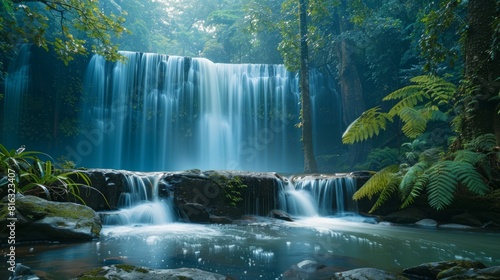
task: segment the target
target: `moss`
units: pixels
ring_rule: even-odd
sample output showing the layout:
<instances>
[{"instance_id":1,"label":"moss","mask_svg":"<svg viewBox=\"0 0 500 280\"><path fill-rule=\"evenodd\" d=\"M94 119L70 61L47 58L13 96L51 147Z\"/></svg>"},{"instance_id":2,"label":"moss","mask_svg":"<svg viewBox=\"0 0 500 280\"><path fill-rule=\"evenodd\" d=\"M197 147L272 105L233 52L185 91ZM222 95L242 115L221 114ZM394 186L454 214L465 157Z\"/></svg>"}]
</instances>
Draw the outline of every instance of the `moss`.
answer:
<instances>
[{"instance_id":1,"label":"moss","mask_svg":"<svg viewBox=\"0 0 500 280\"><path fill-rule=\"evenodd\" d=\"M239 176L229 177L217 173L209 174L210 181L211 179L216 185L220 187L227 201L230 205L235 206L243 200L242 196L242 190L246 189L247 187Z\"/></svg>"},{"instance_id":2,"label":"moss","mask_svg":"<svg viewBox=\"0 0 500 280\"><path fill-rule=\"evenodd\" d=\"M33 197L33 198L18 200L17 205L18 210L26 209L30 211L28 212L36 213L38 217L43 217L50 216L48 217L57 216L64 217L73 219L90 218L94 217L94 212L88 209L83 209L81 205L73 205L71 210L71 208L67 206L61 208L61 204L55 203L40 203L35 200L39 200L37 199L44 200L42 199Z\"/></svg>"},{"instance_id":3,"label":"moss","mask_svg":"<svg viewBox=\"0 0 500 280\"><path fill-rule=\"evenodd\" d=\"M86 272L80 275L77 279L82 280L106 280L109 279L104 276L107 272L104 268L100 267Z\"/></svg>"},{"instance_id":4,"label":"moss","mask_svg":"<svg viewBox=\"0 0 500 280\"><path fill-rule=\"evenodd\" d=\"M144 268L131 265L123 264L116 264L115 267L129 273L132 272L149 273L149 270L148 270Z\"/></svg>"}]
</instances>

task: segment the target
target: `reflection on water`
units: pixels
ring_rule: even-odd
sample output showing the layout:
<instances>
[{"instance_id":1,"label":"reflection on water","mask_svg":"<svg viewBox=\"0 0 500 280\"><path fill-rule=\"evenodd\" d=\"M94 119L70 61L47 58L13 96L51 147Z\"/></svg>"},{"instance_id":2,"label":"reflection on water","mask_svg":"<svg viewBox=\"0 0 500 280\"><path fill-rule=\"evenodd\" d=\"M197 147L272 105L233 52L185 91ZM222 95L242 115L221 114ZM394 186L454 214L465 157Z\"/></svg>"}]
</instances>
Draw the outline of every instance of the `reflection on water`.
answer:
<instances>
[{"instance_id":1,"label":"reflection on water","mask_svg":"<svg viewBox=\"0 0 500 280\"><path fill-rule=\"evenodd\" d=\"M368 266L398 272L404 268L425 262L455 259L471 259L480 261L488 266L500 264L500 256L499 233L474 232L376 225L348 221L341 219L315 217L288 223L280 221L271 222L257 219L247 225L203 225L176 223L151 226L109 226L104 228L100 240L78 244L26 244L17 248L18 260L34 269L36 273L49 279L67 279L92 268L108 264L126 263L154 268L168 268L193 267L232 276L238 279L279 279L281 274L294 264L306 259L315 260L326 265L333 266L339 271Z\"/></svg>"}]
</instances>

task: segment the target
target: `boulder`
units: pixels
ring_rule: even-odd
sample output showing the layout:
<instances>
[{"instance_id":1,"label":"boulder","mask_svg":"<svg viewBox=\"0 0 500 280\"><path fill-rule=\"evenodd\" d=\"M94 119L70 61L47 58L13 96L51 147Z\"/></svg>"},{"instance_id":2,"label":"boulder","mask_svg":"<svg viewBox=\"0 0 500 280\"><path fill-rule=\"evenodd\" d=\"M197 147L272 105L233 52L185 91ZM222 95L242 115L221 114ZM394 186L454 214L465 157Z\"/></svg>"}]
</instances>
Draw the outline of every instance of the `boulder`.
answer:
<instances>
[{"instance_id":1,"label":"boulder","mask_svg":"<svg viewBox=\"0 0 500 280\"><path fill-rule=\"evenodd\" d=\"M165 269L152 269L144 267L140 267L124 264L116 264L118 265L105 266L91 270L79 276L75 280L82 279L88 280L95 279L112 279L133 280L137 279L148 280L205 280L223 280L228 279L226 276L197 269L191 268Z\"/></svg>"},{"instance_id":2,"label":"boulder","mask_svg":"<svg viewBox=\"0 0 500 280\"><path fill-rule=\"evenodd\" d=\"M18 219L13 222L7 199L3 199L0 205L0 238L6 238L9 234L7 225L12 223L15 224L15 235L16 241L55 240L81 241L94 239L99 237L102 226L101 221L97 213L89 207L75 203L63 202L53 202L34 196L25 196L18 193L15 197L15 218Z\"/></svg>"},{"instance_id":3,"label":"boulder","mask_svg":"<svg viewBox=\"0 0 500 280\"><path fill-rule=\"evenodd\" d=\"M313 274L316 272L321 269L325 267L325 265L324 265L312 260L305 260L296 264L291 267L286 271L283 274L282 279L287 280L310 279L314 279L318 278Z\"/></svg>"},{"instance_id":4,"label":"boulder","mask_svg":"<svg viewBox=\"0 0 500 280\"><path fill-rule=\"evenodd\" d=\"M182 217L184 217L188 222L197 223L209 223L211 222L210 217L210 215L207 210L204 206L198 203L186 203L180 205L179 208Z\"/></svg>"},{"instance_id":5,"label":"boulder","mask_svg":"<svg viewBox=\"0 0 500 280\"><path fill-rule=\"evenodd\" d=\"M407 208L390 214L384 217L384 220L394 223L403 223L401 224L410 223L415 223L425 218L426 218L425 214L420 210L416 208Z\"/></svg>"},{"instance_id":6,"label":"boulder","mask_svg":"<svg viewBox=\"0 0 500 280\"><path fill-rule=\"evenodd\" d=\"M462 214L456 215L451 218L452 223L460 224L469 226L474 227L481 227L483 224L477 217L469 213L464 213Z\"/></svg>"},{"instance_id":7,"label":"boulder","mask_svg":"<svg viewBox=\"0 0 500 280\"><path fill-rule=\"evenodd\" d=\"M409 278L393 273L373 268L360 268L336 273L329 279L333 280L335 279L342 280L349 280L353 279L360 280L408 280Z\"/></svg>"},{"instance_id":8,"label":"boulder","mask_svg":"<svg viewBox=\"0 0 500 280\"><path fill-rule=\"evenodd\" d=\"M427 279L442 279L437 277L440 275L445 275L443 277L449 276L450 274L455 275L462 274L466 271L470 269L482 269L486 266L480 262L476 261L460 260L453 260L451 261L431 262L418 265L413 267L407 268L403 270L403 274L411 277Z\"/></svg>"},{"instance_id":9,"label":"boulder","mask_svg":"<svg viewBox=\"0 0 500 280\"><path fill-rule=\"evenodd\" d=\"M438 222L432 219L424 219L417 221L415 224L419 226L426 227L436 227L438 226Z\"/></svg>"},{"instance_id":10,"label":"boulder","mask_svg":"<svg viewBox=\"0 0 500 280\"><path fill-rule=\"evenodd\" d=\"M293 221L292 217L287 213L283 211L275 209L273 211L272 209L268 216L277 219L287 221Z\"/></svg>"},{"instance_id":11,"label":"boulder","mask_svg":"<svg viewBox=\"0 0 500 280\"><path fill-rule=\"evenodd\" d=\"M9 278L9 280L39 280L40 278L32 272L31 268L28 267L21 264L22 263L17 263L13 272Z\"/></svg>"}]
</instances>

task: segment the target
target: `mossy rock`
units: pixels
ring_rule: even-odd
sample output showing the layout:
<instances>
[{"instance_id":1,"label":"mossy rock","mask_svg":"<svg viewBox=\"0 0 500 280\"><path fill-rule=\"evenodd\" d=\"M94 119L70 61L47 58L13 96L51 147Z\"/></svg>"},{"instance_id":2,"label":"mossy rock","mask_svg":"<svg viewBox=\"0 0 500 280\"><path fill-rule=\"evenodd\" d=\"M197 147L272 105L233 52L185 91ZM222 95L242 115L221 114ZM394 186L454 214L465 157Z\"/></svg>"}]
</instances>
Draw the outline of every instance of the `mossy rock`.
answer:
<instances>
[{"instance_id":1,"label":"mossy rock","mask_svg":"<svg viewBox=\"0 0 500 280\"><path fill-rule=\"evenodd\" d=\"M407 268L403 270L403 274L408 275L414 277L419 277L425 279L442 279L438 277L443 277L448 276L452 274L460 274L467 270L472 269L482 269L486 267L484 264L478 261L460 260L454 260L450 261L432 262L418 265L413 267Z\"/></svg>"},{"instance_id":2,"label":"mossy rock","mask_svg":"<svg viewBox=\"0 0 500 280\"><path fill-rule=\"evenodd\" d=\"M80 241L91 240L99 237L102 226L101 221L97 213L89 207L75 203L63 202L54 202L33 196L26 196L17 194L14 205L15 211L14 212L15 216L11 216L8 202L5 198L0 205L0 237L6 237L9 233L6 225L12 222L12 218L16 218L15 224L16 228L16 241L53 240L61 240Z\"/></svg>"},{"instance_id":3,"label":"mossy rock","mask_svg":"<svg viewBox=\"0 0 500 280\"><path fill-rule=\"evenodd\" d=\"M227 279L225 276L197 269L191 268L165 269L153 269L125 264L119 264L117 265L105 266L91 270L82 274L74 280L103 280L112 279L133 280L137 279L148 280L154 280L158 279L167 280L220 280Z\"/></svg>"}]
</instances>

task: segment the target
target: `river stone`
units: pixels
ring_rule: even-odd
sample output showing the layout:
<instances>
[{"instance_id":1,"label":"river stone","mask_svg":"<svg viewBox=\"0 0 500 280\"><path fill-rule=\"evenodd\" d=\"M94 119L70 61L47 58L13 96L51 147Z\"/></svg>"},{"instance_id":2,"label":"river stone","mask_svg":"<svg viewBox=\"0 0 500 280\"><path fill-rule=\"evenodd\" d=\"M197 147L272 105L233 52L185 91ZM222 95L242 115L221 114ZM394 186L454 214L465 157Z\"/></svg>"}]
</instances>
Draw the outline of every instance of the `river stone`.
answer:
<instances>
[{"instance_id":1,"label":"river stone","mask_svg":"<svg viewBox=\"0 0 500 280\"><path fill-rule=\"evenodd\" d=\"M407 208L390 214L384 217L384 220L394 223L415 223L422 219L426 218L424 213L420 210L416 208Z\"/></svg>"},{"instance_id":2,"label":"river stone","mask_svg":"<svg viewBox=\"0 0 500 280\"><path fill-rule=\"evenodd\" d=\"M358 280L408 280L409 278L393 273L373 268L359 268L342 272L338 272L329 279L333 280L335 279L342 280L349 280L353 279Z\"/></svg>"},{"instance_id":3,"label":"river stone","mask_svg":"<svg viewBox=\"0 0 500 280\"><path fill-rule=\"evenodd\" d=\"M268 216L277 219L287 221L293 221L292 217L287 213L283 211L276 209L272 209L274 210L271 210Z\"/></svg>"},{"instance_id":4,"label":"river stone","mask_svg":"<svg viewBox=\"0 0 500 280\"><path fill-rule=\"evenodd\" d=\"M16 228L16 241L53 240L65 240L76 241L91 240L99 237L102 226L101 221L97 213L89 207L75 203L63 202L53 202L34 196L25 196L17 193L15 202ZM6 225L10 222L7 202L5 198L0 205L0 238L5 238L8 234Z\"/></svg>"},{"instance_id":5,"label":"river stone","mask_svg":"<svg viewBox=\"0 0 500 280\"><path fill-rule=\"evenodd\" d=\"M324 265L312 260L304 260L292 266L286 271L283 274L282 279L287 280L310 279L315 279L318 278L314 276L314 273L320 270L326 266Z\"/></svg>"},{"instance_id":6,"label":"river stone","mask_svg":"<svg viewBox=\"0 0 500 280\"><path fill-rule=\"evenodd\" d=\"M40 278L32 272L31 268L28 267L21 264L22 263L17 263L15 267L14 271L9 278L9 280L39 280Z\"/></svg>"},{"instance_id":7,"label":"river stone","mask_svg":"<svg viewBox=\"0 0 500 280\"><path fill-rule=\"evenodd\" d=\"M451 221L454 223L461 224L474 227L481 227L483 224L477 217L469 213L464 213L462 214L456 215L451 218Z\"/></svg>"},{"instance_id":8,"label":"river stone","mask_svg":"<svg viewBox=\"0 0 500 280\"><path fill-rule=\"evenodd\" d=\"M202 280L224 280L229 278L220 274L213 273L193 268L163 269L153 269L123 264L119 264L117 265L105 266L97 268L82 274L76 279L84 280L89 280L93 279L97 280L108 279L134 280L138 279L145 280Z\"/></svg>"},{"instance_id":9,"label":"river stone","mask_svg":"<svg viewBox=\"0 0 500 280\"><path fill-rule=\"evenodd\" d=\"M464 268L456 269L452 268L442 272L438 275L437 279L444 280L464 280L473 279L492 280L496 280L500 279L500 266L495 266L482 269L470 269Z\"/></svg>"},{"instance_id":10,"label":"river stone","mask_svg":"<svg viewBox=\"0 0 500 280\"><path fill-rule=\"evenodd\" d=\"M486 266L480 262L476 261L462 260L452 260L454 261L449 261L433 262L421 264L413 267L407 268L403 270L403 274L413 277L427 278L432 279L441 279L437 276L442 272L449 270L451 270L446 273L452 274L453 273L462 273L465 271L460 269L461 268L468 270L471 269L482 269Z\"/></svg>"},{"instance_id":11,"label":"river stone","mask_svg":"<svg viewBox=\"0 0 500 280\"><path fill-rule=\"evenodd\" d=\"M416 225L426 227L437 227L438 225L437 221L436 221L432 219L423 219L415 223Z\"/></svg>"}]
</instances>

